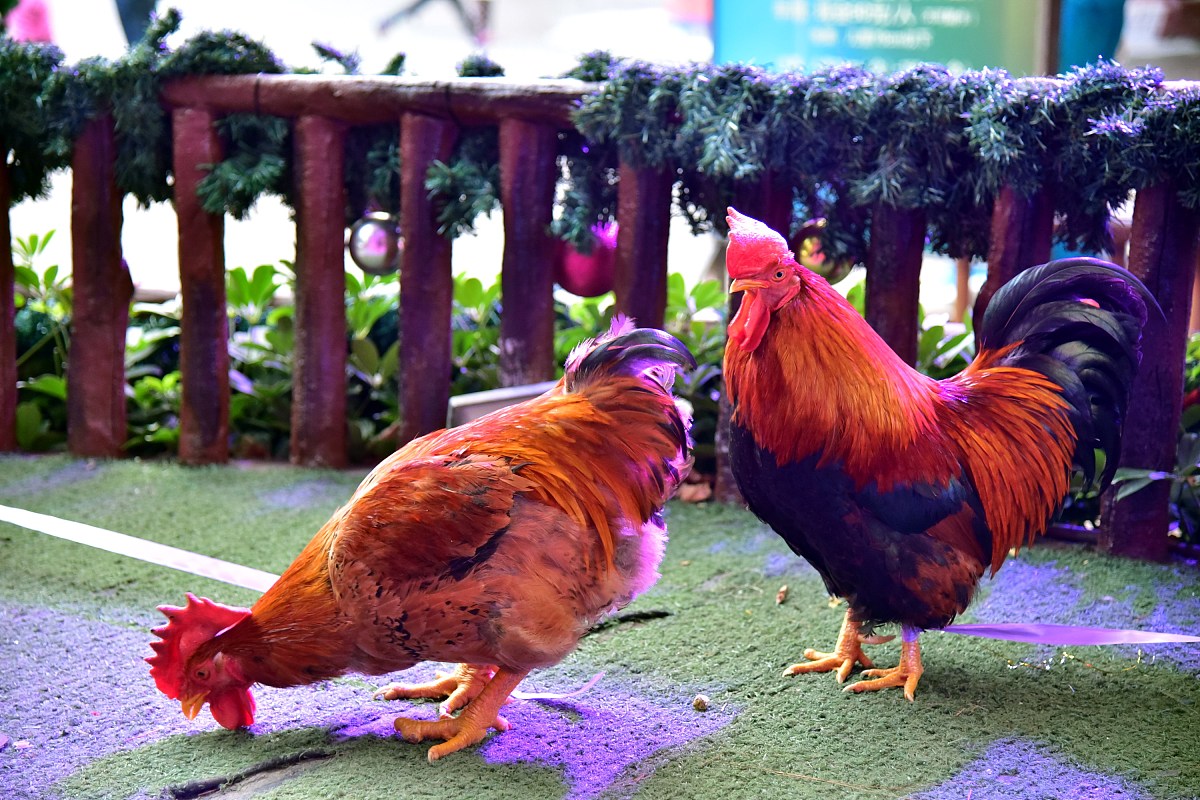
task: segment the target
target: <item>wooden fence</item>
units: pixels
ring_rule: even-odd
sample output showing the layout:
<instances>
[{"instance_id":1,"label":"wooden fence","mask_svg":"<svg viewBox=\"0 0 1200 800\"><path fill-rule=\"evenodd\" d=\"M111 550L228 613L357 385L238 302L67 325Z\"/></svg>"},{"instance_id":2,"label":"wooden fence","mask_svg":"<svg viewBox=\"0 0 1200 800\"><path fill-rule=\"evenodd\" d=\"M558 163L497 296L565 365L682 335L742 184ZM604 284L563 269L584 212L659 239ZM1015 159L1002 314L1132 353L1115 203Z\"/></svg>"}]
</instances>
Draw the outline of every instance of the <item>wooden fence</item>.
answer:
<instances>
[{"instance_id":1,"label":"wooden fence","mask_svg":"<svg viewBox=\"0 0 1200 800\"><path fill-rule=\"evenodd\" d=\"M184 79L167 84L162 98L172 113L174 190L182 293L180 461L196 464L228 459L229 389L222 216L203 211L195 190L208 165L221 161L221 144L213 123L224 113L252 112L293 118L297 177L296 342L290 453L297 464L340 466L346 462L344 303L344 138L351 127L400 120L401 218L405 249L400 281L401 442L444 425L450 388L451 243L439 234L425 181L430 162L449 158L461 125L494 125L498 128L505 239L501 283L503 295L522 299L505 305L500 334L500 372L505 386L553 377L552 247L546 231L553 211L558 132L571 129L570 112L589 85L567 79L516 84L486 78L431 82L402 78L251 75ZM68 381L69 451L84 456L119 456L126 438L123 351L131 284L120 257L121 197L115 182L113 123L104 116L89 124L75 150L72 218L75 325ZM1182 371L1200 218L1179 204L1174 186L1166 184L1138 192L1128 265L1156 294L1166 315L1146 330L1145 358L1126 429L1124 465L1173 469L1182 390ZM662 325L666 294L668 233L674 172L622 163L619 171L618 240L615 290L619 309L648 325ZM914 362L917 338L917 297L926 226L923 213L880 205L873 210L866 288L867 318L903 358ZM994 207L987 280L980 302L1021 269L1049 259L1054 207L1043 194L1027 198L1005 189ZM1167 482L1160 482L1119 503L1107 497L1102 545L1114 553L1161 559L1167 553ZM792 215L792 189L770 175L740 188L735 203L743 211L786 231ZM16 373L12 346L0 354L0 450L15 450ZM13 267L8 247L0 248L0 309L13 307ZM12 314L0 314L0 341L13 341ZM6 170L0 165L0 209L10 206ZM0 215L0 240L9 237L7 213Z\"/></svg>"}]
</instances>

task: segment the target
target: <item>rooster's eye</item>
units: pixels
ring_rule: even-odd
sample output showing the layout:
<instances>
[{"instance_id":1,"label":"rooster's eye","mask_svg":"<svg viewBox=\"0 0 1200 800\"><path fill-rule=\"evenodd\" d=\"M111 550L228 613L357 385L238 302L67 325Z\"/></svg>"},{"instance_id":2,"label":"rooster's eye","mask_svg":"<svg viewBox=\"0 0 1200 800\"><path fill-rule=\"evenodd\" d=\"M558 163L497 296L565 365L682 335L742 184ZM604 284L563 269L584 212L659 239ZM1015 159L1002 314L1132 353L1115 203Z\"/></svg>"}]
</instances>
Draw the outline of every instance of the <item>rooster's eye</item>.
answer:
<instances>
[{"instance_id":1,"label":"rooster's eye","mask_svg":"<svg viewBox=\"0 0 1200 800\"><path fill-rule=\"evenodd\" d=\"M209 675L208 670L204 668L197 668L194 673L195 678L199 680L206 680Z\"/></svg>"},{"instance_id":2,"label":"rooster's eye","mask_svg":"<svg viewBox=\"0 0 1200 800\"><path fill-rule=\"evenodd\" d=\"M785 276L785 271L781 269L775 272L773 276L775 280L782 280Z\"/></svg>"}]
</instances>

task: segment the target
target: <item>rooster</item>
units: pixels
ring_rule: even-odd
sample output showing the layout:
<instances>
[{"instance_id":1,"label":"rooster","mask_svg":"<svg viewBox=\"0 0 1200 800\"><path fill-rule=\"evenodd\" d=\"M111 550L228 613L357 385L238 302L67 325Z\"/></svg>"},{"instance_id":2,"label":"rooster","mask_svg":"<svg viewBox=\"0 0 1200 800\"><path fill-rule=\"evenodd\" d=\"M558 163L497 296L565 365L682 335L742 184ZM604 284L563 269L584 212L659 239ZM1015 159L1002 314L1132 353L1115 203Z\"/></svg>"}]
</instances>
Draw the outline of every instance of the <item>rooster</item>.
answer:
<instances>
[{"instance_id":1,"label":"rooster","mask_svg":"<svg viewBox=\"0 0 1200 800\"><path fill-rule=\"evenodd\" d=\"M807 661L788 667L785 674L835 671L840 684L858 664L874 667L861 645L886 640L873 634L877 625L899 623L902 637L901 661L894 669L869 669L847 689L859 692L899 686L911 701L923 670L918 639L921 630L945 627L967 607L983 574L998 571L1008 553L1042 533L1067 492L1073 467L1095 478L1097 448L1107 455L1098 483L1106 485L1115 471L1129 389L1140 360L1140 332L1155 301L1133 274L1105 262L1079 257L1025 270L996 293L976 330L978 355L959 375L937 382L905 364L834 288L795 261L782 235L730 207L727 262L732 292L745 292L729 327L724 372L732 409L729 438L732 473L749 508L817 569L830 593L849 603L833 652L805 651Z\"/></svg>"},{"instance_id":2,"label":"rooster","mask_svg":"<svg viewBox=\"0 0 1200 800\"><path fill-rule=\"evenodd\" d=\"M427 684L386 686L382 698L445 697L437 722L397 718L394 726L406 741L445 740L427 753L430 762L482 740L489 729L507 730L500 708L530 669L556 664L574 649L582 635L607 612L625 605L655 582L665 544L664 505L690 468L690 416L675 403L671 390L676 370L696 366L693 357L675 337L618 318L607 333L575 349L558 384L540 397L490 413L466 425L417 438L377 466L251 609L234 608L190 595L184 607L162 606L169 623L157 629L149 661L155 685L193 719L207 702L216 721L228 729L252 724L255 716L251 684L286 687L312 683L350 672L381 676L428 660L458 662L457 669Z\"/></svg>"}]
</instances>

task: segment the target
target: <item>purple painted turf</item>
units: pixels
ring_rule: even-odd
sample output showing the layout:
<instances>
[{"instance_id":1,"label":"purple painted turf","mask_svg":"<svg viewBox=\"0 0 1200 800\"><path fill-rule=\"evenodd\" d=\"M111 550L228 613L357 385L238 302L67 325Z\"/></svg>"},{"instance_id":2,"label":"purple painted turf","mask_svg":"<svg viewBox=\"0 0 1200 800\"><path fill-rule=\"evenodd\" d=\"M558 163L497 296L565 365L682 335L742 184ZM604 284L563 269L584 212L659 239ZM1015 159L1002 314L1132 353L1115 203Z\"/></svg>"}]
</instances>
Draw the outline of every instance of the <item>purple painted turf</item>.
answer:
<instances>
[{"instance_id":1,"label":"purple painted turf","mask_svg":"<svg viewBox=\"0 0 1200 800\"><path fill-rule=\"evenodd\" d=\"M911 796L911 800L1043 800L1050 797L1059 800L1141 800L1152 796L1135 785L1115 777L1082 770L1068 763L1049 747L1019 739L1004 739L993 742L980 757L963 769L961 773L938 786Z\"/></svg>"},{"instance_id":2,"label":"purple painted turf","mask_svg":"<svg viewBox=\"0 0 1200 800\"><path fill-rule=\"evenodd\" d=\"M1138 616L1130 600L1107 596L1087 605L1083 604L1082 578L1067 568L1051 563L1040 565L1010 559L994 582L984 582L991 589L981 601L972 606L971 615L980 622L1039 622L1141 630L1192 635L1200 635L1200 575L1193 569L1174 568L1169 574L1164 572L1156 586L1158 605L1148 616ZM1147 658L1163 660L1189 672L1200 674L1200 646L1193 644L1120 645L1120 652L1135 658L1140 647ZM1060 648L1045 646L1038 649L1048 654L1055 652ZM1129 587L1130 597L1135 593L1134 587Z\"/></svg>"},{"instance_id":3,"label":"purple painted turf","mask_svg":"<svg viewBox=\"0 0 1200 800\"><path fill-rule=\"evenodd\" d=\"M692 709L693 696L674 692L668 696L644 697L628 694L606 676L585 695L557 701L512 700L501 713L513 727L506 733L492 736L482 746L482 755L489 764L525 763L562 769L568 788L567 798L593 798L609 788L630 767L667 748L681 746L718 731L734 719L736 710L712 708L702 713ZM419 719L435 719L436 707L431 704L411 705L403 702L394 704L384 713L377 707L343 716L335 735L340 739L367 735L384 737L393 736L392 721L397 713ZM419 681L432 677L433 668L425 665L405 673L405 681ZM557 691L567 688L537 683L536 688ZM529 685L522 684L522 690L531 691Z\"/></svg>"},{"instance_id":4,"label":"purple painted turf","mask_svg":"<svg viewBox=\"0 0 1200 800\"><path fill-rule=\"evenodd\" d=\"M193 723L185 719L177 706L155 690L142 657L150 654L148 629L160 619L99 622L41 609L0 603L0 662L0 743L0 792L1 798L41 798L50 793L53 785L93 761L119 751L133 749L174 735L200 733L219 729L206 709ZM562 769L572 797L587 798L602 792L630 766L665 748L683 745L719 730L734 718L736 710L713 709L702 714L691 709L691 695L646 698L630 694L611 673L585 695L556 702L513 701L504 712L514 728L505 734L491 737L482 747L482 757L490 763L528 763ZM256 688L257 722L249 731L256 734L313 726L332 730L336 739L366 734L395 739L391 721L400 713L429 719L437 710L433 704L388 703L372 700L369 691L349 683L330 682L288 690ZM407 682L429 677L436 665L422 665L398 676ZM563 691L577 687L550 685L534 676L528 683L536 690ZM396 747L413 746L396 740Z\"/></svg>"}]
</instances>

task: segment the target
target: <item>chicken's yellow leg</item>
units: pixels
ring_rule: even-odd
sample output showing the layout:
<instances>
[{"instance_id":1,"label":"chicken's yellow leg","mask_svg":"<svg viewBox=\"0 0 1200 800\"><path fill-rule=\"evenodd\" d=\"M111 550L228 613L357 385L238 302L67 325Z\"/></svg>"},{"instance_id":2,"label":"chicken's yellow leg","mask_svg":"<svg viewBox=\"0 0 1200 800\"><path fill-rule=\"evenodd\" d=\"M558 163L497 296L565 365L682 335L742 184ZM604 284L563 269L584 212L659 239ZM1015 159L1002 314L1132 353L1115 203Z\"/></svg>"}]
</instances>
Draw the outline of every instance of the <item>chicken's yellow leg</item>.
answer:
<instances>
[{"instance_id":1,"label":"chicken's yellow leg","mask_svg":"<svg viewBox=\"0 0 1200 800\"><path fill-rule=\"evenodd\" d=\"M864 671L863 676L871 680L862 680L846 688L846 691L861 692L893 687L903 687L905 696L910 701L914 700L915 690L923 671L918 638L921 630L905 625L902 629L902 651L900 663L897 667L889 669L871 669Z\"/></svg>"},{"instance_id":2,"label":"chicken's yellow leg","mask_svg":"<svg viewBox=\"0 0 1200 800\"><path fill-rule=\"evenodd\" d=\"M446 698L439 706L439 716L448 717L478 696L497 671L496 665L477 665L462 663L457 666L453 673L436 672L434 681L422 684L409 684L393 683L379 689L374 698L388 700L422 698Z\"/></svg>"},{"instance_id":3,"label":"chicken's yellow leg","mask_svg":"<svg viewBox=\"0 0 1200 800\"><path fill-rule=\"evenodd\" d=\"M440 758L481 741L490 727L502 732L509 729L509 722L497 713L511 693L529 671L511 671L501 667L475 699L471 701L458 716L433 722L400 718L394 720L394 728L408 742L418 742L428 739L441 739L446 741L431 748L428 753L428 761L433 762Z\"/></svg>"},{"instance_id":4,"label":"chicken's yellow leg","mask_svg":"<svg viewBox=\"0 0 1200 800\"><path fill-rule=\"evenodd\" d=\"M844 682L857 663L861 663L864 667L872 667L873 663L862 650L862 641L860 625L847 610L833 653L806 649L804 656L810 663L800 663L789 666L783 671L785 676L807 673L836 671L838 683Z\"/></svg>"}]
</instances>

